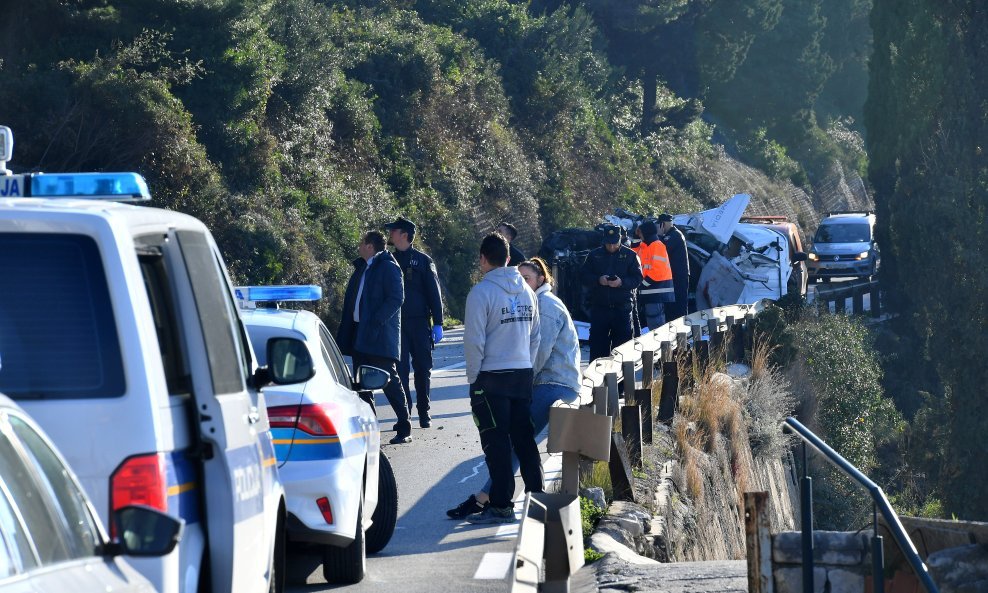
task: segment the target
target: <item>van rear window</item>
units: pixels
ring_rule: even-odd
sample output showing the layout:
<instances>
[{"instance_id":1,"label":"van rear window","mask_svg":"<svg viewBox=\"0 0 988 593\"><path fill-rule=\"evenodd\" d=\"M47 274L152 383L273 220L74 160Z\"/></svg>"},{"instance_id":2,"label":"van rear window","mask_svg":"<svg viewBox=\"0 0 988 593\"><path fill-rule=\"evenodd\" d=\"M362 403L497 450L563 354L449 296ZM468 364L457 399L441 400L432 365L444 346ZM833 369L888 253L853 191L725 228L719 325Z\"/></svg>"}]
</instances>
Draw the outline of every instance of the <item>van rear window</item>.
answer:
<instances>
[{"instance_id":1,"label":"van rear window","mask_svg":"<svg viewBox=\"0 0 988 593\"><path fill-rule=\"evenodd\" d=\"M73 398L98 398L122 396L126 387L120 347L105 274L97 245L93 239L84 235L0 233L0 391L16 399Z\"/></svg>"}]
</instances>

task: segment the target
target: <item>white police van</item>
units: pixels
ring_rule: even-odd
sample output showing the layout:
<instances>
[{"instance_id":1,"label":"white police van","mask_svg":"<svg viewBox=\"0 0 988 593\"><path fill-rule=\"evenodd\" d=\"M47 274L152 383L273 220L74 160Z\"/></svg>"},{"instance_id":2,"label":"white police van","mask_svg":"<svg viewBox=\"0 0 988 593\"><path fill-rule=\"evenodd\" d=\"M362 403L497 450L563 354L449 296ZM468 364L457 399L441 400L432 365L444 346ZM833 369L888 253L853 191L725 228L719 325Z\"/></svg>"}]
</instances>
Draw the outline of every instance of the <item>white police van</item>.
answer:
<instances>
[{"instance_id":1,"label":"white police van","mask_svg":"<svg viewBox=\"0 0 988 593\"><path fill-rule=\"evenodd\" d=\"M0 390L19 402L50 435L78 475L103 520L108 523L113 510L132 504L148 505L185 520L185 534L178 548L162 558L135 559L132 564L162 592L244 592L281 591L283 582L285 502L260 386L269 381L266 369L258 369L235 304L223 261L207 228L195 218L175 212L114 202L150 198L140 175L99 173L10 175L3 166L13 145L8 128L0 138Z\"/></svg>"}]
</instances>

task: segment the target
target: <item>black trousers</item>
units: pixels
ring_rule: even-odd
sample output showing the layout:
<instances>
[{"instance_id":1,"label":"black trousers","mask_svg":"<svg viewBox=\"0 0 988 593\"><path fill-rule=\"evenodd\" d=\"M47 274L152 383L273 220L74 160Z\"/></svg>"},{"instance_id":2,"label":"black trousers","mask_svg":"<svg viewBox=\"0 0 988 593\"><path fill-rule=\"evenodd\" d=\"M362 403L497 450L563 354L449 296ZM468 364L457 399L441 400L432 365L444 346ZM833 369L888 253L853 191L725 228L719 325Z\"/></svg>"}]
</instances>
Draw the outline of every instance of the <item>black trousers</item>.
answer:
<instances>
[{"instance_id":1,"label":"black trousers","mask_svg":"<svg viewBox=\"0 0 988 593\"><path fill-rule=\"evenodd\" d=\"M410 367L414 372L414 385L416 397L416 404L419 416L428 415L430 407L431 373L433 362L433 350L431 318L425 317L402 318L401 333L401 357L398 363L398 374L405 392L409 413L412 408L412 398L409 383L409 375Z\"/></svg>"},{"instance_id":2,"label":"black trousers","mask_svg":"<svg viewBox=\"0 0 988 593\"><path fill-rule=\"evenodd\" d=\"M518 460L526 491L543 492L543 479L541 462L535 438L534 426L531 416L532 391L534 378L532 368L500 371L482 371L475 382L469 386L472 412L480 434L480 439L491 479L490 503L496 508L511 507L515 484L511 453L513 449Z\"/></svg>"},{"instance_id":3,"label":"black trousers","mask_svg":"<svg viewBox=\"0 0 988 593\"><path fill-rule=\"evenodd\" d=\"M390 381L384 388L384 392L397 417L397 436L408 436L411 432L411 426L409 420L409 414L406 404L405 392L397 375L396 364L395 360L384 357L353 352L352 357L354 377L358 367L362 365L370 365L381 369L389 373L391 377Z\"/></svg>"},{"instance_id":4,"label":"black trousers","mask_svg":"<svg viewBox=\"0 0 988 593\"><path fill-rule=\"evenodd\" d=\"M625 343L632 338L632 311L629 303L627 308L618 307L612 308L601 306L592 306L590 313L590 327L589 334L590 356L591 361L603 357L609 356L613 348Z\"/></svg>"}]
</instances>

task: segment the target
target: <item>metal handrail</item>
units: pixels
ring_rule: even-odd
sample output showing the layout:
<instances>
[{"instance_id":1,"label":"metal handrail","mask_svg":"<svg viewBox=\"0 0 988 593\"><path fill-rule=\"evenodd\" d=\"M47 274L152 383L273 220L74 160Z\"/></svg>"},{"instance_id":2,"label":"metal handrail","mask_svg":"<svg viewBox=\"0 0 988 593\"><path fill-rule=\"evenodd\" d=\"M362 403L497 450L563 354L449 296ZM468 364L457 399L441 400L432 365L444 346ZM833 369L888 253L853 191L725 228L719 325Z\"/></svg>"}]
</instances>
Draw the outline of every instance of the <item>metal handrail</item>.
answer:
<instances>
[{"instance_id":1,"label":"metal handrail","mask_svg":"<svg viewBox=\"0 0 988 593\"><path fill-rule=\"evenodd\" d=\"M928 593L940 593L931 577L926 566L920 557L914 545L908 536L898 517L881 488L817 436L793 417L788 417L784 423L806 443L812 446L832 464L868 491L875 505L884 517L895 540Z\"/></svg>"}]
</instances>

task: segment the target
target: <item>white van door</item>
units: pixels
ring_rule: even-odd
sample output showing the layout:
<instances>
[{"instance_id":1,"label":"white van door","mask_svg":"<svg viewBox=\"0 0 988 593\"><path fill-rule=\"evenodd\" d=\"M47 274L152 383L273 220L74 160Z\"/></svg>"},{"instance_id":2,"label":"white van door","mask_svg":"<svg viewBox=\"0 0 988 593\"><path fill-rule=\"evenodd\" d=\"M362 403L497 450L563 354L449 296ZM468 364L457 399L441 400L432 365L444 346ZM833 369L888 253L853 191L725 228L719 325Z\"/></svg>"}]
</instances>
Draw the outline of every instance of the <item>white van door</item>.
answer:
<instances>
[{"instance_id":1,"label":"white van door","mask_svg":"<svg viewBox=\"0 0 988 593\"><path fill-rule=\"evenodd\" d=\"M262 418L247 387L250 372L226 276L211 239L200 231L170 231L170 243L179 245L181 261L174 263L187 271L185 275L176 273L177 299L188 345L189 360L202 448L201 463L204 485L205 522L207 530L209 571L213 591L261 592L267 591L275 526L266 524L264 508L265 491L270 490L272 481L263 474L267 471L274 472L273 464L267 468L262 443Z\"/></svg>"}]
</instances>

